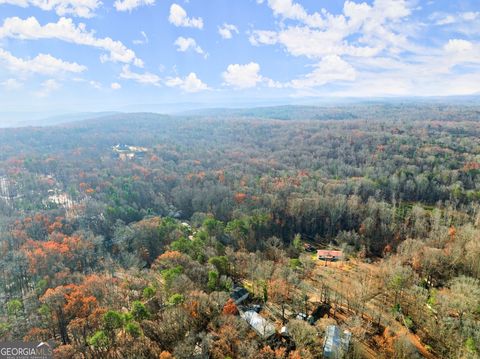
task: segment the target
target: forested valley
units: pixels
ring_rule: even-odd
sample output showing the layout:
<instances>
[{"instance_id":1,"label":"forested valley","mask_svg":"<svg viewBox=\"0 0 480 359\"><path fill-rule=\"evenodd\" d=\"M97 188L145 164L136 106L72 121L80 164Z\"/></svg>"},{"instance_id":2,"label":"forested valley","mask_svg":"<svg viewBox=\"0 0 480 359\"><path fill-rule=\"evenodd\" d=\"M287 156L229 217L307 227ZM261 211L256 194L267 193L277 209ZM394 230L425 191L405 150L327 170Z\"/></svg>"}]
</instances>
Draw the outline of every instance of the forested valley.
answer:
<instances>
[{"instance_id":1,"label":"forested valley","mask_svg":"<svg viewBox=\"0 0 480 359\"><path fill-rule=\"evenodd\" d=\"M243 110L221 110L172 116L144 113L120 114L48 127L0 128L0 340L52 341L56 358L260 358L269 359L326 358L480 358L480 107L449 104L388 103L329 107L280 107ZM327 347L329 327L349 336L348 343L328 352ZM341 260L318 259L317 250L342 252ZM263 327L259 329L244 313L254 313ZM248 300L236 298L235 291L248 294Z\"/></svg>"}]
</instances>

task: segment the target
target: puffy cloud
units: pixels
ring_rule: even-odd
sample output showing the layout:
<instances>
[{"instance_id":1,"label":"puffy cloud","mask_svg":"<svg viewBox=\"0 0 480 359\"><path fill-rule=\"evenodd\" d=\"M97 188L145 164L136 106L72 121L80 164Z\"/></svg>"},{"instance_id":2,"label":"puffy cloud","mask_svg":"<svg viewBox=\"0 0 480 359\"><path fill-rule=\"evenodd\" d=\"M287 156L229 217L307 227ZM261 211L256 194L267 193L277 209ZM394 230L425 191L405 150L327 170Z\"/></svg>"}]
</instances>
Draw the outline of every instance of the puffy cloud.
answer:
<instances>
[{"instance_id":1,"label":"puffy cloud","mask_svg":"<svg viewBox=\"0 0 480 359\"><path fill-rule=\"evenodd\" d=\"M445 44L444 49L448 52L453 52L451 53L460 52L467 52L472 50L473 48L473 44L469 41L461 39L450 39L446 45Z\"/></svg>"},{"instance_id":2,"label":"puffy cloud","mask_svg":"<svg viewBox=\"0 0 480 359\"><path fill-rule=\"evenodd\" d=\"M382 22L386 19L394 20L403 18L411 14L411 4L406 0L375 0L372 8L372 12L371 18L375 19Z\"/></svg>"},{"instance_id":3,"label":"puffy cloud","mask_svg":"<svg viewBox=\"0 0 480 359\"><path fill-rule=\"evenodd\" d=\"M110 89L117 90L118 90L122 88L122 86L117 82L112 82L114 83L111 83L110 87L112 88Z\"/></svg>"},{"instance_id":4,"label":"puffy cloud","mask_svg":"<svg viewBox=\"0 0 480 359\"><path fill-rule=\"evenodd\" d=\"M315 65L315 69L311 72L301 77L286 83L281 83L273 80L260 74L260 65L254 62L243 65L237 64L232 64L228 66L226 71L222 74L225 84L238 89L246 89L262 85L272 88L292 88L298 90L316 88L335 81L352 81L356 79L356 71L351 65L336 55L331 55L323 58L320 62Z\"/></svg>"},{"instance_id":5,"label":"puffy cloud","mask_svg":"<svg viewBox=\"0 0 480 359\"><path fill-rule=\"evenodd\" d=\"M475 83L480 72L480 45L474 40L480 28L480 12L468 12L442 15L434 14L429 19L439 26L449 26L457 36L461 33L466 34L468 39L451 39L442 47L433 47L419 41L415 42L418 32L425 29L428 24L409 17L415 9L413 1L403 0L374 0L368 3L345 0L341 13L333 14L324 9L312 14L293 0L266 0L275 17L292 21L281 23L273 30L254 29L250 33L249 40L252 45L281 45L290 55L305 57L316 61L311 72L285 83L275 85L294 89L300 93L346 96L419 95L444 95L478 93L480 84ZM255 85L267 81L257 73ZM325 84L339 83L336 92Z\"/></svg>"},{"instance_id":6,"label":"puffy cloud","mask_svg":"<svg viewBox=\"0 0 480 359\"><path fill-rule=\"evenodd\" d=\"M179 87L184 91L190 93L194 93L209 89L209 87L199 79L195 73L192 72L184 78L176 77L172 78L168 78L165 83L168 87Z\"/></svg>"},{"instance_id":7,"label":"puffy cloud","mask_svg":"<svg viewBox=\"0 0 480 359\"><path fill-rule=\"evenodd\" d=\"M181 52L185 52L190 50L194 51L199 54L204 55L206 58L206 54L200 46L196 43L195 39L191 38L178 37L174 43L177 47L177 51Z\"/></svg>"},{"instance_id":8,"label":"puffy cloud","mask_svg":"<svg viewBox=\"0 0 480 359\"><path fill-rule=\"evenodd\" d=\"M233 87L241 89L255 87L258 83L262 81L262 77L259 73L260 67L258 63L251 62L245 65L235 64L230 64L225 72L223 72L222 76L226 84Z\"/></svg>"},{"instance_id":9,"label":"puffy cloud","mask_svg":"<svg viewBox=\"0 0 480 359\"><path fill-rule=\"evenodd\" d=\"M17 17L6 18L0 29L0 39L5 38L15 38L25 40L50 39L56 39L67 42L97 48L108 52L108 54L103 54L100 58L102 62L108 61L128 63L132 63L137 66L142 67L144 62L141 59L137 58L134 51L126 47L122 42L113 40L109 37L103 38L96 38L94 32L87 30L85 24L80 23L77 27L71 19L61 17L56 23L48 23L43 26L39 23L35 17L30 17L24 20Z\"/></svg>"},{"instance_id":10,"label":"puffy cloud","mask_svg":"<svg viewBox=\"0 0 480 359\"><path fill-rule=\"evenodd\" d=\"M368 57L375 56L385 50L395 53L406 49L410 50L406 35L401 32L406 30L401 26L401 21L411 14L410 5L404 0L375 0L372 5L345 0L342 14L334 15L323 9L320 13L309 14L300 4L295 3L291 0L269 0L268 4L275 16L298 21L298 25L281 26L278 31L264 30L253 30L249 38L252 45L270 45L279 44L284 46L287 52L295 56L304 56L315 59L319 59L330 55Z\"/></svg>"},{"instance_id":11,"label":"puffy cloud","mask_svg":"<svg viewBox=\"0 0 480 359\"><path fill-rule=\"evenodd\" d=\"M238 64L231 64L227 67L226 71L222 73L224 84L233 87L237 89L245 89L254 87L262 85L272 88L280 88L284 87L284 85L260 74L260 64L253 62L244 65Z\"/></svg>"},{"instance_id":12,"label":"puffy cloud","mask_svg":"<svg viewBox=\"0 0 480 359\"><path fill-rule=\"evenodd\" d=\"M316 59L329 55L371 56L376 55L380 50L379 48L364 46L355 46L349 45L343 40L343 36L340 32L326 31L317 31L307 27L289 27L276 34L275 33L266 31L253 33L250 40L252 44L272 44L279 43L283 45L289 53L295 56L304 56L309 58Z\"/></svg>"},{"instance_id":13,"label":"puffy cloud","mask_svg":"<svg viewBox=\"0 0 480 359\"><path fill-rule=\"evenodd\" d=\"M124 65L120 74L120 77L124 79L131 80L135 81L142 84L147 84L156 86L160 86L160 77L152 73L147 72L143 73L139 73L133 72L130 69L129 65Z\"/></svg>"},{"instance_id":14,"label":"puffy cloud","mask_svg":"<svg viewBox=\"0 0 480 359\"><path fill-rule=\"evenodd\" d=\"M407 39L409 32L413 34L415 30L404 24L404 20L412 13L411 4L405 0L375 0L372 6L364 3L358 4L348 0L344 5L344 14L347 20L347 25L345 38L351 35L358 35L358 43L383 50L388 50L393 53L398 53L404 50L410 51L412 49Z\"/></svg>"},{"instance_id":15,"label":"puffy cloud","mask_svg":"<svg viewBox=\"0 0 480 359\"><path fill-rule=\"evenodd\" d=\"M46 11L55 11L57 15L62 16L70 15L78 17L90 18L94 16L96 9L103 4L97 0L0 0L0 4L8 4L23 7L34 6Z\"/></svg>"},{"instance_id":16,"label":"puffy cloud","mask_svg":"<svg viewBox=\"0 0 480 359\"><path fill-rule=\"evenodd\" d=\"M218 28L218 31L220 35L223 39L231 39L233 35L232 33L234 33L238 34L239 32L236 26L231 24L224 23L221 27Z\"/></svg>"},{"instance_id":17,"label":"puffy cloud","mask_svg":"<svg viewBox=\"0 0 480 359\"><path fill-rule=\"evenodd\" d=\"M114 6L117 11L131 11L138 7L143 6L148 6L153 5L155 4L155 0L117 0L114 2Z\"/></svg>"},{"instance_id":18,"label":"puffy cloud","mask_svg":"<svg viewBox=\"0 0 480 359\"><path fill-rule=\"evenodd\" d=\"M451 39L443 46L443 53L436 59L431 59L431 63L430 67L433 68L443 65L447 70L447 72L456 65L466 64L480 66L480 45L463 39ZM480 70L477 66L476 72L480 71Z\"/></svg>"},{"instance_id":19,"label":"puffy cloud","mask_svg":"<svg viewBox=\"0 0 480 359\"><path fill-rule=\"evenodd\" d=\"M192 18L188 17L186 12L180 5L173 3L170 8L169 18L169 22L178 27L178 26L185 27L189 27L201 29L203 28L203 18Z\"/></svg>"},{"instance_id":20,"label":"puffy cloud","mask_svg":"<svg viewBox=\"0 0 480 359\"><path fill-rule=\"evenodd\" d=\"M349 64L336 55L331 55L323 58L315 67L314 71L306 75L301 78L292 80L289 85L290 86L296 89L312 88L324 85L334 81L353 81L356 77L356 70Z\"/></svg>"},{"instance_id":21,"label":"puffy cloud","mask_svg":"<svg viewBox=\"0 0 480 359\"><path fill-rule=\"evenodd\" d=\"M0 63L4 64L6 68L15 73L27 73L47 75L57 75L65 73L79 73L85 71L86 67L73 62L73 63L64 61L54 57L49 54L40 54L31 59L23 59L15 57L9 52L0 48Z\"/></svg>"},{"instance_id":22,"label":"puffy cloud","mask_svg":"<svg viewBox=\"0 0 480 359\"><path fill-rule=\"evenodd\" d=\"M325 24L322 17L320 13L316 13L309 15L303 7L303 6L297 3L292 2L292 0L268 0L268 6L272 9L275 16L280 16L286 19L298 20L303 22L309 26L314 27L321 27Z\"/></svg>"}]
</instances>

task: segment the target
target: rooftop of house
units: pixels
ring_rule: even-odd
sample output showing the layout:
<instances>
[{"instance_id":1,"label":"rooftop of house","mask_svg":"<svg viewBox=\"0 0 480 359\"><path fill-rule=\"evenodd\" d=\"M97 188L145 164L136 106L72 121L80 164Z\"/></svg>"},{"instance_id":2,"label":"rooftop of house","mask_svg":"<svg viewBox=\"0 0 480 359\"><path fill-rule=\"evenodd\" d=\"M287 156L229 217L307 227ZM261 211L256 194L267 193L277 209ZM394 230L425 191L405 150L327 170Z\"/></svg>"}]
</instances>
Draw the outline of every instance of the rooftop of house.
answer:
<instances>
[{"instance_id":1,"label":"rooftop of house","mask_svg":"<svg viewBox=\"0 0 480 359\"><path fill-rule=\"evenodd\" d=\"M340 331L338 327L334 325L329 325L326 329L324 348L324 355L327 357L332 354L336 352L336 351L340 345Z\"/></svg>"},{"instance_id":2,"label":"rooftop of house","mask_svg":"<svg viewBox=\"0 0 480 359\"><path fill-rule=\"evenodd\" d=\"M232 292L231 291L230 297L235 300L235 304L238 304L248 298L249 294L247 290L245 288L241 287L235 287Z\"/></svg>"},{"instance_id":3,"label":"rooftop of house","mask_svg":"<svg viewBox=\"0 0 480 359\"><path fill-rule=\"evenodd\" d=\"M113 151L119 153L126 152L130 152L139 153L146 152L149 150L148 149L144 147L128 145L124 144L119 144L112 147L112 149Z\"/></svg>"},{"instance_id":4,"label":"rooftop of house","mask_svg":"<svg viewBox=\"0 0 480 359\"><path fill-rule=\"evenodd\" d=\"M257 334L264 338L268 338L276 333L275 327L271 322L264 318L259 314L252 310L250 310L241 314L242 318L257 332Z\"/></svg>"},{"instance_id":5,"label":"rooftop of house","mask_svg":"<svg viewBox=\"0 0 480 359\"><path fill-rule=\"evenodd\" d=\"M317 254L319 257L341 257L343 256L343 252L338 250L319 250L318 249Z\"/></svg>"},{"instance_id":6,"label":"rooftop of house","mask_svg":"<svg viewBox=\"0 0 480 359\"><path fill-rule=\"evenodd\" d=\"M334 357L335 359L340 351L347 351L351 337L351 333L345 330L342 334L339 327L335 325L329 325L326 329L324 347L324 357L329 358Z\"/></svg>"}]
</instances>

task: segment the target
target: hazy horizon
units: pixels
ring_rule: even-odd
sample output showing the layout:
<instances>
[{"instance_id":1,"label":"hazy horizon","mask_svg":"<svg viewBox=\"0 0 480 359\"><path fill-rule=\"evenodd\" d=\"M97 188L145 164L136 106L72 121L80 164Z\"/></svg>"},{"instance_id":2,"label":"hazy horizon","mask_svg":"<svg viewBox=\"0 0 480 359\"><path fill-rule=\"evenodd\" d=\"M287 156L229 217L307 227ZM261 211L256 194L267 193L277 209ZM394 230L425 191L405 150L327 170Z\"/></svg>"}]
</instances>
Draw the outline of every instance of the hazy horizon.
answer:
<instances>
[{"instance_id":1,"label":"hazy horizon","mask_svg":"<svg viewBox=\"0 0 480 359\"><path fill-rule=\"evenodd\" d=\"M91 118L95 118L118 113L126 114L131 113L152 113L170 115L194 114L206 110L224 109L235 110L290 106L312 106L321 108L334 106L347 107L351 104L361 105L378 104L392 105L397 104L408 104L429 105L433 104L444 105L478 105L479 96L431 96L429 97L396 97L384 98L380 97L370 98L363 97L353 98L332 97L318 98L303 98L294 100L280 99L272 99L268 101L248 101L208 103L180 102L149 104L136 104L97 108L83 108L79 107L51 109L46 109L10 111L0 110L0 128L11 127L54 125L58 123L72 122Z\"/></svg>"}]
</instances>

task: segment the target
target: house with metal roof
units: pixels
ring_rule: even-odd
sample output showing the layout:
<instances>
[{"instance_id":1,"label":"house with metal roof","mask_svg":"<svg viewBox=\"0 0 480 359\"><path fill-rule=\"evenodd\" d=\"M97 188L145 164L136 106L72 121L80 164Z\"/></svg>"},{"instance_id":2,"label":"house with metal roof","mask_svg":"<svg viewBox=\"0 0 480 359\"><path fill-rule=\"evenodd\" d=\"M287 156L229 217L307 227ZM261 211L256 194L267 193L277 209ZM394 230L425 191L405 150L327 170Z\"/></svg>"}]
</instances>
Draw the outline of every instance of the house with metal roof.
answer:
<instances>
[{"instance_id":1,"label":"house with metal roof","mask_svg":"<svg viewBox=\"0 0 480 359\"><path fill-rule=\"evenodd\" d=\"M317 254L318 259L323 260L335 261L336 260L342 260L343 258L343 252L338 250L319 250L318 249Z\"/></svg>"},{"instance_id":2,"label":"house with metal roof","mask_svg":"<svg viewBox=\"0 0 480 359\"><path fill-rule=\"evenodd\" d=\"M252 310L250 310L240 314L243 319L252 327L258 335L264 339L266 339L270 337L276 333L276 330L274 326L271 322L264 318L259 314Z\"/></svg>"},{"instance_id":3,"label":"house with metal roof","mask_svg":"<svg viewBox=\"0 0 480 359\"><path fill-rule=\"evenodd\" d=\"M329 325L326 329L323 352L325 358L337 358L348 351L349 346L351 338L351 332L346 330L342 333L339 327L335 325Z\"/></svg>"}]
</instances>

